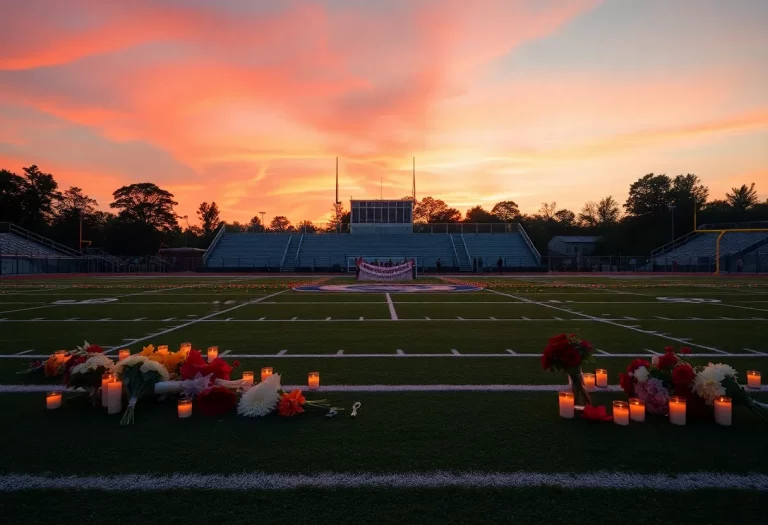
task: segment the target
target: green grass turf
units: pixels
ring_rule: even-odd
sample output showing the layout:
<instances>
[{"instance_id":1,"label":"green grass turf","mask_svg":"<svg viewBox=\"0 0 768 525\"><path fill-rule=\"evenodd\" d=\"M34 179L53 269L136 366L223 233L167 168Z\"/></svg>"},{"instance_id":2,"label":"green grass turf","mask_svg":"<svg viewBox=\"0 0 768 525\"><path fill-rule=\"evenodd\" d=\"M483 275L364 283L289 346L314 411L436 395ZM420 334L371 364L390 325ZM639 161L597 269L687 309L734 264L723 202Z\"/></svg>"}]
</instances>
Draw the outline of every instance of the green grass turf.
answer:
<instances>
[{"instance_id":1,"label":"green grass turf","mask_svg":"<svg viewBox=\"0 0 768 525\"><path fill-rule=\"evenodd\" d=\"M298 523L371 524L406 524L437 523L451 525L478 523L495 523L593 525L672 523L676 525L731 524L747 525L764 524L768 507L763 492L705 490L687 493L641 490L601 490L567 491L555 488L532 488L513 490L488 489L482 490L373 490L369 489L272 491L266 492L210 492L186 490L132 494L66 491L38 491L23 493L0 494L0 512L10 523L76 525L84 523L166 523L207 524L213 521L230 525L260 523L294 525Z\"/></svg>"},{"instance_id":2,"label":"green grass turf","mask_svg":"<svg viewBox=\"0 0 768 525\"><path fill-rule=\"evenodd\" d=\"M137 405L135 425L120 427L120 415L108 416L102 408L93 408L86 400L67 401L60 411L46 411L44 394L7 394L0 397L0 409L7 421L23 422L6 426L0 436L0 448L14 453L0 456L0 472L68 474L123 473L218 473L264 471L288 473L337 472L488 471L581 472L596 470L651 473L689 471L768 472L768 450L764 445L765 423L741 406L734 409L733 427L720 427L711 422L692 422L682 427L672 425L663 417L649 417L645 423L622 427L612 423L596 424L582 419L566 420L558 416L556 393L414 393L400 394L342 393L323 395L338 405L348 407L357 400L363 403L359 418L325 418L320 411L284 419L274 414L262 419L242 418L233 413L218 420L196 415L186 420L176 419L176 402L144 400ZM595 404L608 404L622 394L594 394ZM320 399L320 393L307 393L308 399Z\"/></svg>"}]
</instances>

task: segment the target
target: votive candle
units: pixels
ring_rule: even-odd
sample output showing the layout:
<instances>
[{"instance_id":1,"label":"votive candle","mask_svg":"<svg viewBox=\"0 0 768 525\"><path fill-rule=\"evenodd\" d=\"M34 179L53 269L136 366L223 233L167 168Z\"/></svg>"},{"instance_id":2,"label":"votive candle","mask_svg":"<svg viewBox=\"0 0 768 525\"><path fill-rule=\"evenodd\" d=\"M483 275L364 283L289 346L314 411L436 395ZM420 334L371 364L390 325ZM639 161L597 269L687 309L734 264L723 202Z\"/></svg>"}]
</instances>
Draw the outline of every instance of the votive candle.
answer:
<instances>
[{"instance_id":1,"label":"votive candle","mask_svg":"<svg viewBox=\"0 0 768 525\"><path fill-rule=\"evenodd\" d=\"M49 392L46 396L46 408L49 410L54 410L60 408L62 403L62 392Z\"/></svg>"},{"instance_id":2,"label":"votive candle","mask_svg":"<svg viewBox=\"0 0 768 525\"><path fill-rule=\"evenodd\" d=\"M608 371L605 369L596 369L595 373L596 377L596 386L603 388L608 386Z\"/></svg>"},{"instance_id":3,"label":"votive candle","mask_svg":"<svg viewBox=\"0 0 768 525\"><path fill-rule=\"evenodd\" d=\"M108 414L116 414L122 412L122 395L123 383L119 380L115 379L107 384L108 394Z\"/></svg>"},{"instance_id":4,"label":"votive candle","mask_svg":"<svg viewBox=\"0 0 768 525\"><path fill-rule=\"evenodd\" d=\"M584 387L587 392L591 392L595 390L595 374L589 373L584 373L583 375Z\"/></svg>"},{"instance_id":5,"label":"votive candle","mask_svg":"<svg viewBox=\"0 0 768 525\"><path fill-rule=\"evenodd\" d=\"M559 413L560 417L567 418L569 419L574 417L574 407L575 401L573 393L568 391L560 391L559 394Z\"/></svg>"},{"instance_id":6,"label":"votive candle","mask_svg":"<svg viewBox=\"0 0 768 525\"><path fill-rule=\"evenodd\" d=\"M613 419L616 424L620 425L625 426L629 424L630 415L630 411L629 404L624 401L620 401L616 400L618 401L613 401Z\"/></svg>"},{"instance_id":7,"label":"votive candle","mask_svg":"<svg viewBox=\"0 0 768 525\"><path fill-rule=\"evenodd\" d=\"M102 377L101 385L102 395L101 397L102 407L108 407L108 385L113 379L112 373L105 373Z\"/></svg>"},{"instance_id":8,"label":"votive candle","mask_svg":"<svg viewBox=\"0 0 768 525\"><path fill-rule=\"evenodd\" d=\"M128 349L120 349L119 352L118 356L118 360L121 361L129 357L130 355L130 350Z\"/></svg>"},{"instance_id":9,"label":"votive candle","mask_svg":"<svg viewBox=\"0 0 768 525\"><path fill-rule=\"evenodd\" d=\"M747 370L747 386L750 388L761 388L761 372L756 370Z\"/></svg>"},{"instance_id":10,"label":"votive candle","mask_svg":"<svg viewBox=\"0 0 768 525\"><path fill-rule=\"evenodd\" d=\"M248 387L253 386L254 382L254 372L250 371L244 371L242 374L243 385L248 386Z\"/></svg>"},{"instance_id":11,"label":"votive candle","mask_svg":"<svg viewBox=\"0 0 768 525\"><path fill-rule=\"evenodd\" d=\"M169 354L169 352L168 345L159 345L157 349L157 354L165 356Z\"/></svg>"},{"instance_id":12,"label":"votive candle","mask_svg":"<svg viewBox=\"0 0 768 525\"><path fill-rule=\"evenodd\" d=\"M192 398L181 398L178 402L178 418L187 418L191 417L192 413Z\"/></svg>"},{"instance_id":13,"label":"votive candle","mask_svg":"<svg viewBox=\"0 0 768 525\"><path fill-rule=\"evenodd\" d=\"M686 425L686 399L682 397L673 396L669 398L669 419L672 424L679 425Z\"/></svg>"},{"instance_id":14,"label":"votive candle","mask_svg":"<svg viewBox=\"0 0 768 525\"><path fill-rule=\"evenodd\" d=\"M319 388L320 384L320 376L319 372L310 372L308 375L308 386L309 390L315 390Z\"/></svg>"},{"instance_id":15,"label":"votive candle","mask_svg":"<svg viewBox=\"0 0 768 525\"><path fill-rule=\"evenodd\" d=\"M646 413L645 405L644 401L638 398L629 398L630 419L633 421L640 422L644 422Z\"/></svg>"},{"instance_id":16,"label":"votive candle","mask_svg":"<svg viewBox=\"0 0 768 525\"><path fill-rule=\"evenodd\" d=\"M723 396L714 399L714 412L715 422L720 425L727 426L731 426L732 422L732 402L731 398Z\"/></svg>"},{"instance_id":17,"label":"votive candle","mask_svg":"<svg viewBox=\"0 0 768 525\"><path fill-rule=\"evenodd\" d=\"M218 347L216 346L212 346L208 348L207 353L207 357L208 363L210 363L214 361L218 356Z\"/></svg>"},{"instance_id":18,"label":"votive candle","mask_svg":"<svg viewBox=\"0 0 768 525\"><path fill-rule=\"evenodd\" d=\"M187 353L192 350L192 346L191 342L185 342L180 344L180 351L183 352Z\"/></svg>"},{"instance_id":19,"label":"votive candle","mask_svg":"<svg viewBox=\"0 0 768 525\"><path fill-rule=\"evenodd\" d=\"M261 380L262 382L266 380L267 378L273 374L273 368L271 367L263 367L261 370Z\"/></svg>"},{"instance_id":20,"label":"votive candle","mask_svg":"<svg viewBox=\"0 0 768 525\"><path fill-rule=\"evenodd\" d=\"M654 355L651 360L651 364L654 366L658 365L659 360L659 356L658 355Z\"/></svg>"}]
</instances>

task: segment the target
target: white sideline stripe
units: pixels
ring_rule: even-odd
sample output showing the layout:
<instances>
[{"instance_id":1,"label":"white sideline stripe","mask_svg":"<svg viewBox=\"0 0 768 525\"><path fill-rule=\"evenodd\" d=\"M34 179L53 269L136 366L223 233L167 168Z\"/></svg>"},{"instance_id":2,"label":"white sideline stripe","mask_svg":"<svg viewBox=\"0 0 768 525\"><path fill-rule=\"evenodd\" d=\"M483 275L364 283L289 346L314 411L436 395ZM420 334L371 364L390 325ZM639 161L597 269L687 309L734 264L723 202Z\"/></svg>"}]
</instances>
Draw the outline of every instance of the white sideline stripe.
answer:
<instances>
[{"instance_id":1,"label":"white sideline stripe","mask_svg":"<svg viewBox=\"0 0 768 525\"><path fill-rule=\"evenodd\" d=\"M386 293L386 298L388 305L391 320L399 320L394 304L391 297L389 293Z\"/></svg>"},{"instance_id":2,"label":"white sideline stripe","mask_svg":"<svg viewBox=\"0 0 768 525\"><path fill-rule=\"evenodd\" d=\"M231 353L231 350L226 350L219 354L219 357L223 357L226 356Z\"/></svg>"},{"instance_id":3,"label":"white sideline stripe","mask_svg":"<svg viewBox=\"0 0 768 525\"><path fill-rule=\"evenodd\" d=\"M644 349L648 352L653 355L662 355L662 354L653 350L649 349Z\"/></svg>"},{"instance_id":4,"label":"white sideline stripe","mask_svg":"<svg viewBox=\"0 0 768 525\"><path fill-rule=\"evenodd\" d=\"M232 358L252 358L256 359L267 358L355 358L391 358L395 357L420 358L495 358L502 357L525 358L542 358L540 353L517 353L511 350L506 350L507 353L461 353L457 355L450 353L406 353L400 349L396 354L386 353L344 354L340 356L335 353L325 354L286 354L287 350L282 350L276 354L228 354ZM692 353L690 357L699 358L720 358L724 356L731 358L743 358L768 357L768 353L751 350L752 353L730 353L726 352L718 353ZM648 353L606 353L602 354L596 353L594 357L611 358L625 358L648 357ZM49 359L50 354L23 355L13 354L0 354L0 359ZM647 350L654 355L662 355L656 352Z\"/></svg>"},{"instance_id":5,"label":"white sideline stripe","mask_svg":"<svg viewBox=\"0 0 768 525\"><path fill-rule=\"evenodd\" d=\"M580 322L602 322L647 333L653 333L653 331L645 331L633 325L613 323L608 321L627 322L627 319L605 319L589 317L563 319L554 317L540 318L492 318L488 317L478 318L466 318L462 317L450 318L426 318L398 318L398 321L407 322L422 322L426 321L439 322L448 322L458 320L468 322L548 322L557 321ZM352 321L377 322L390 322L392 318L345 318L333 319L329 317L325 318L303 319L269 319L265 316L257 319L238 319L232 318L212 319L200 318L199 321L209 323L223 323L227 322L238 323L265 322L270 323L293 322L348 322ZM135 319L82 319L78 318L64 319L48 319L44 318L26 319L8 319L0 318L3 323L27 323L34 322L57 323L77 321L81 323L110 321L124 323L143 322ZM697 320L689 318L670 318L665 320L672 322L685 322L752 321L768 321L766 318L705 318ZM145 319L146 322L166 322L175 318L167 319ZM653 321L656 319L636 318L635 321ZM579 312L568 311L575 315L587 315ZM224 312L216 312L210 315L220 315ZM185 322L182 318L175 322ZM197 314L191 314L187 317L193 317Z\"/></svg>"},{"instance_id":6,"label":"white sideline stripe","mask_svg":"<svg viewBox=\"0 0 768 525\"><path fill-rule=\"evenodd\" d=\"M372 384L374 385L329 385L321 386L313 392L383 393L414 392L557 392L569 389L567 384L534 385L526 384L462 384L394 385ZM0 385L0 394L15 394L61 391L75 391L75 389L69 389L62 385ZM620 385L610 385L603 388L597 388L592 392L622 392ZM307 389L306 385L283 385L284 390ZM768 385L762 385L760 389L747 388L747 392L768 392Z\"/></svg>"},{"instance_id":7,"label":"white sideline stripe","mask_svg":"<svg viewBox=\"0 0 768 525\"><path fill-rule=\"evenodd\" d=\"M0 474L0 492L12 492L55 489L94 490L109 492L178 490L237 491L260 491L289 490L305 488L322 489L394 488L398 489L487 488L555 487L572 490L599 489L643 489L682 492L716 488L733 490L768 491L768 474L755 473L739 474L716 472L700 472L665 474L647 474L601 471L582 473L569 472L557 473L517 472L467 472L430 471L424 472L374 473L342 473L322 472L311 474L284 474L259 472L231 474L196 474L175 473L165 476L137 474L78 476L54 476L23 474Z\"/></svg>"},{"instance_id":8,"label":"white sideline stripe","mask_svg":"<svg viewBox=\"0 0 768 525\"><path fill-rule=\"evenodd\" d=\"M225 314L237 309L251 304L255 304L267 299L287 292L289 290L283 290L250 302L240 304L227 309L212 313L205 316L161 331L157 333L134 340L134 344L158 337L177 330L191 326L200 322L219 315ZM111 347L105 350L110 352L118 347Z\"/></svg>"},{"instance_id":9,"label":"white sideline stripe","mask_svg":"<svg viewBox=\"0 0 768 525\"><path fill-rule=\"evenodd\" d=\"M548 304L539 302L513 295L493 290L488 291L501 295L528 302L532 304L565 312L574 313L593 320L614 326L623 328L648 335L659 337L669 340L712 351L719 351L712 347L694 343L687 343L681 339L660 334L655 332L621 324L609 319L604 319L577 312L572 312L563 308Z\"/></svg>"}]
</instances>

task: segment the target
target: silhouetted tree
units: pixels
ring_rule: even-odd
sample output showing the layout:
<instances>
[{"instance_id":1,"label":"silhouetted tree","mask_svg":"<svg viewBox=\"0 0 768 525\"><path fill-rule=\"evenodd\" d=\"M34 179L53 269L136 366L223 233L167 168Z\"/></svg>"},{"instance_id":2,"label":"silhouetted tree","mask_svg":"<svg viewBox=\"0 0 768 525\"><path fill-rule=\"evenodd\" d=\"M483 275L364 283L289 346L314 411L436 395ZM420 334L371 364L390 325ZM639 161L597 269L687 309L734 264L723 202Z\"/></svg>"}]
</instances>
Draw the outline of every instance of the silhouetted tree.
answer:
<instances>
[{"instance_id":1,"label":"silhouetted tree","mask_svg":"<svg viewBox=\"0 0 768 525\"><path fill-rule=\"evenodd\" d=\"M202 235L208 235L218 230L221 224L219 208L215 202L208 203L203 201L200 205L197 211L198 218L201 222Z\"/></svg>"},{"instance_id":2,"label":"silhouetted tree","mask_svg":"<svg viewBox=\"0 0 768 525\"><path fill-rule=\"evenodd\" d=\"M292 231L293 227L287 217L283 216L275 216L272 220L269 227L270 231L277 232L285 232Z\"/></svg>"},{"instance_id":3,"label":"silhouetted tree","mask_svg":"<svg viewBox=\"0 0 768 525\"><path fill-rule=\"evenodd\" d=\"M476 206L466 211L464 222L471 223L493 223L500 222L500 219L495 215L487 211L480 206Z\"/></svg>"},{"instance_id":4,"label":"silhouetted tree","mask_svg":"<svg viewBox=\"0 0 768 525\"><path fill-rule=\"evenodd\" d=\"M502 201L498 203L492 208L491 213L504 222L511 222L518 219L520 215L518 205L514 201L508 200L510 201Z\"/></svg>"},{"instance_id":5,"label":"silhouetted tree","mask_svg":"<svg viewBox=\"0 0 768 525\"><path fill-rule=\"evenodd\" d=\"M317 231L317 229L311 221L307 220L303 220L296 226L296 230L302 233L313 233Z\"/></svg>"},{"instance_id":6,"label":"silhouetted tree","mask_svg":"<svg viewBox=\"0 0 768 525\"><path fill-rule=\"evenodd\" d=\"M414 214L414 222L423 223L446 223L459 222L461 219L461 214L459 210L449 207L444 201L427 196L415 203Z\"/></svg>"},{"instance_id":7,"label":"silhouetted tree","mask_svg":"<svg viewBox=\"0 0 768 525\"><path fill-rule=\"evenodd\" d=\"M726 193L726 200L731 207L738 211L743 212L748 210L759 203L758 195L755 189L755 183L752 183L749 187L745 184L738 188L732 188L731 192Z\"/></svg>"},{"instance_id":8,"label":"silhouetted tree","mask_svg":"<svg viewBox=\"0 0 768 525\"><path fill-rule=\"evenodd\" d=\"M134 222L151 227L160 232L166 233L178 229L177 216L172 208L179 203L173 200L174 195L152 183L139 183L121 187L113 193L114 200L109 207L120 210L117 216L122 220L128 222Z\"/></svg>"}]
</instances>

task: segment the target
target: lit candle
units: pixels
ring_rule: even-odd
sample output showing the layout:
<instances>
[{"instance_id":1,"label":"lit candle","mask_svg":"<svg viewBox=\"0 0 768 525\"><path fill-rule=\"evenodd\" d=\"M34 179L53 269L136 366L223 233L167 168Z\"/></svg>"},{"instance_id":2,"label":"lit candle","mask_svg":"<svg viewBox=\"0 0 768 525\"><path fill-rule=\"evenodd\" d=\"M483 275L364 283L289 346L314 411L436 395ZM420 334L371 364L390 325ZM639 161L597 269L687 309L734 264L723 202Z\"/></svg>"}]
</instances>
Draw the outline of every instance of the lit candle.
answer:
<instances>
[{"instance_id":1,"label":"lit candle","mask_svg":"<svg viewBox=\"0 0 768 525\"><path fill-rule=\"evenodd\" d=\"M652 358L651 363L653 366L657 366L659 361L659 357L658 355L654 355Z\"/></svg>"},{"instance_id":2,"label":"lit candle","mask_svg":"<svg viewBox=\"0 0 768 525\"><path fill-rule=\"evenodd\" d=\"M243 383L244 386L248 387L253 386L254 380L254 373L251 371L244 371L242 375Z\"/></svg>"},{"instance_id":3,"label":"lit candle","mask_svg":"<svg viewBox=\"0 0 768 525\"><path fill-rule=\"evenodd\" d=\"M123 385L122 381L114 379L107 384L108 394L108 414L116 414L121 412L122 408L122 391Z\"/></svg>"},{"instance_id":4,"label":"lit candle","mask_svg":"<svg viewBox=\"0 0 768 525\"><path fill-rule=\"evenodd\" d=\"M596 375L596 386L603 388L608 386L608 371L605 369L596 369L595 373Z\"/></svg>"},{"instance_id":5,"label":"lit candle","mask_svg":"<svg viewBox=\"0 0 768 525\"><path fill-rule=\"evenodd\" d=\"M101 387L102 391L101 401L102 403L102 407L108 407L108 385L113 379L113 375L110 373L105 373L102 377Z\"/></svg>"},{"instance_id":6,"label":"lit candle","mask_svg":"<svg viewBox=\"0 0 768 525\"><path fill-rule=\"evenodd\" d=\"M761 372L756 370L747 370L747 386L750 388L761 388Z\"/></svg>"},{"instance_id":7,"label":"lit candle","mask_svg":"<svg viewBox=\"0 0 768 525\"><path fill-rule=\"evenodd\" d=\"M320 382L320 377L319 372L310 372L308 375L308 386L309 390L315 390L319 388Z\"/></svg>"},{"instance_id":8,"label":"lit candle","mask_svg":"<svg viewBox=\"0 0 768 525\"><path fill-rule=\"evenodd\" d=\"M575 410L574 409L574 404L575 402L573 393L568 391L560 391L559 394L559 415L564 418L573 418Z\"/></svg>"},{"instance_id":9,"label":"lit candle","mask_svg":"<svg viewBox=\"0 0 768 525\"><path fill-rule=\"evenodd\" d=\"M181 398L178 402L178 418L187 418L191 417L192 413L192 398Z\"/></svg>"},{"instance_id":10,"label":"lit candle","mask_svg":"<svg viewBox=\"0 0 768 525\"><path fill-rule=\"evenodd\" d=\"M66 360L67 351L65 350L59 350L55 352L55 355L57 363L61 364L65 362Z\"/></svg>"},{"instance_id":11,"label":"lit candle","mask_svg":"<svg viewBox=\"0 0 768 525\"><path fill-rule=\"evenodd\" d=\"M273 368L271 367L265 367L261 369L261 380L262 382L266 380L267 378L273 374Z\"/></svg>"},{"instance_id":12,"label":"lit candle","mask_svg":"<svg viewBox=\"0 0 768 525\"><path fill-rule=\"evenodd\" d=\"M643 400L636 398L630 398L629 401L630 415L630 419L634 421L640 422L644 422L646 413L645 407L645 403Z\"/></svg>"},{"instance_id":13,"label":"lit candle","mask_svg":"<svg viewBox=\"0 0 768 525\"><path fill-rule=\"evenodd\" d=\"M714 410L715 422L720 425L727 426L731 426L732 422L732 401L730 397L720 396L714 400Z\"/></svg>"},{"instance_id":14,"label":"lit candle","mask_svg":"<svg viewBox=\"0 0 768 525\"><path fill-rule=\"evenodd\" d=\"M187 353L192 350L192 346L191 342L185 342L180 344L180 351L183 352Z\"/></svg>"},{"instance_id":15,"label":"lit candle","mask_svg":"<svg viewBox=\"0 0 768 525\"><path fill-rule=\"evenodd\" d=\"M128 349L121 349L120 351L119 349L118 360L120 361L124 360L130 356L130 350Z\"/></svg>"},{"instance_id":16,"label":"lit candle","mask_svg":"<svg viewBox=\"0 0 768 525\"><path fill-rule=\"evenodd\" d=\"M46 406L48 410L52 410L57 409L61 407L62 400L62 396L61 392L49 392L46 396Z\"/></svg>"},{"instance_id":17,"label":"lit candle","mask_svg":"<svg viewBox=\"0 0 768 525\"><path fill-rule=\"evenodd\" d=\"M214 361L218 356L218 347L216 346L210 346L207 351L207 355L208 363L210 363Z\"/></svg>"},{"instance_id":18,"label":"lit candle","mask_svg":"<svg viewBox=\"0 0 768 525\"><path fill-rule=\"evenodd\" d=\"M673 396L669 398L669 419L672 424L679 425L685 425L686 421L686 400L682 397Z\"/></svg>"},{"instance_id":19,"label":"lit candle","mask_svg":"<svg viewBox=\"0 0 768 525\"><path fill-rule=\"evenodd\" d=\"M630 411L629 404L624 401L613 401L613 417L614 423L620 425L625 426L629 424L630 415Z\"/></svg>"},{"instance_id":20,"label":"lit candle","mask_svg":"<svg viewBox=\"0 0 768 525\"><path fill-rule=\"evenodd\" d=\"M169 352L168 345L159 345L157 349L157 354L165 356L169 354Z\"/></svg>"},{"instance_id":21,"label":"lit candle","mask_svg":"<svg viewBox=\"0 0 768 525\"><path fill-rule=\"evenodd\" d=\"M584 387L587 392L591 392L595 390L595 374L589 373L584 373L583 375Z\"/></svg>"}]
</instances>

